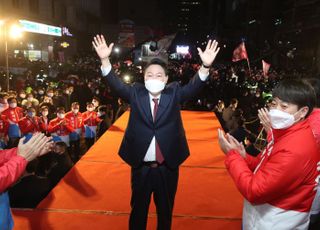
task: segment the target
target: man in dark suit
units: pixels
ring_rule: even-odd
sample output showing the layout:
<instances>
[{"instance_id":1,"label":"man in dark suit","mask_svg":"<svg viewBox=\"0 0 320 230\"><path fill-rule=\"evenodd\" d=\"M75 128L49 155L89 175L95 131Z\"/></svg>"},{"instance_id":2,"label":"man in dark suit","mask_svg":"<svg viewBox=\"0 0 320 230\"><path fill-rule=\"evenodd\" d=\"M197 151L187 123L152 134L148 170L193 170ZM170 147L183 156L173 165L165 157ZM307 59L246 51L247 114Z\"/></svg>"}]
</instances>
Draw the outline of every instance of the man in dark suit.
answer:
<instances>
[{"instance_id":1,"label":"man in dark suit","mask_svg":"<svg viewBox=\"0 0 320 230\"><path fill-rule=\"evenodd\" d=\"M180 105L185 101L196 95L205 84L205 80L209 74L209 69L213 62L219 50L216 41L209 41L205 50L198 49L200 57L202 61L202 66L189 83L182 87L177 82L173 82L167 85L168 77L166 64L159 59L153 59L145 68L144 77L145 85L137 83L130 86L123 83L112 69L109 59L113 46L113 42L108 46L103 36L98 35L94 38L93 45L102 62L101 71L111 89L117 93L121 98L130 103L131 110L128 124L119 152L120 157L131 166L131 184L132 190L131 205L132 209L130 214L129 227L130 230L141 230L146 229L149 206L152 192L154 197L154 201L157 209L158 225L157 229L162 230L166 230L171 229L172 215L175 194L177 187L179 171L179 167L189 155L189 151L180 113Z\"/></svg>"}]
</instances>

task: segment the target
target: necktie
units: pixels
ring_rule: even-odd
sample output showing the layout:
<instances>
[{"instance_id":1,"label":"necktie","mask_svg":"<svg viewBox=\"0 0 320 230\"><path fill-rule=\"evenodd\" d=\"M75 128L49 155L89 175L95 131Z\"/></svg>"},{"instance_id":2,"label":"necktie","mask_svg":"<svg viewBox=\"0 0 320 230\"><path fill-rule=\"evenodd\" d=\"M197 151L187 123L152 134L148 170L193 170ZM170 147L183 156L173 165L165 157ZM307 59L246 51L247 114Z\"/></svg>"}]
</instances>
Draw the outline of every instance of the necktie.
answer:
<instances>
[{"instance_id":1,"label":"necktie","mask_svg":"<svg viewBox=\"0 0 320 230\"><path fill-rule=\"evenodd\" d=\"M163 163L164 159L163 155L162 154L159 146L157 142L157 140L155 141L156 149L155 147L156 153L156 160L159 164ZM155 98L152 99L154 103L153 116L154 121L155 121L156 115L158 108L158 103L159 99Z\"/></svg>"}]
</instances>

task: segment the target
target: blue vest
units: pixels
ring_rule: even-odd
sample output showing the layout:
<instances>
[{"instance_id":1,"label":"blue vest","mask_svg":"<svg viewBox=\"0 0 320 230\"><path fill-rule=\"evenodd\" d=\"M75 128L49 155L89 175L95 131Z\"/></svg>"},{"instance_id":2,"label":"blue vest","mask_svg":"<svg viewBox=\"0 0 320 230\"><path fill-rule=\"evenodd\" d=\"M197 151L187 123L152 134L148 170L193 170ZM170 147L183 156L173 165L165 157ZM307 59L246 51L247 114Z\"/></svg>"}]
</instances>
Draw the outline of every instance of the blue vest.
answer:
<instances>
[{"instance_id":1,"label":"blue vest","mask_svg":"<svg viewBox=\"0 0 320 230\"><path fill-rule=\"evenodd\" d=\"M8 192L5 192L0 194L0 229L3 230L12 230L14 225L13 220L11 213L9 199Z\"/></svg>"},{"instance_id":2,"label":"blue vest","mask_svg":"<svg viewBox=\"0 0 320 230\"><path fill-rule=\"evenodd\" d=\"M10 124L9 127L8 134L9 138L17 138L21 137L21 134L20 129L18 125L19 124Z\"/></svg>"}]
</instances>

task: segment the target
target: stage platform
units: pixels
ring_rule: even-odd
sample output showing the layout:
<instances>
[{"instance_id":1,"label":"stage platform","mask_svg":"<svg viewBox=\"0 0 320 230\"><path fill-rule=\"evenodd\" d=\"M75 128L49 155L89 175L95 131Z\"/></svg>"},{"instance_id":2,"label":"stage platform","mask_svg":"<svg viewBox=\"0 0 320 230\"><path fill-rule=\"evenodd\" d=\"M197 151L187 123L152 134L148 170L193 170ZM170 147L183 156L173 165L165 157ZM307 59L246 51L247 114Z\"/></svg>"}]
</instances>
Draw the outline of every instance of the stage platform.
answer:
<instances>
[{"instance_id":1,"label":"stage platform","mask_svg":"<svg viewBox=\"0 0 320 230\"><path fill-rule=\"evenodd\" d=\"M126 112L94 145L86 154L69 172L42 202L34 210L22 209L13 209L15 225L14 229L21 230L86 230L90 229L99 230L123 230L128 229L128 221L130 210L130 167L123 162L117 153L128 121L129 112ZM213 112L182 111L182 116L191 154L181 167L180 172L178 190L176 196L172 230L236 230L241 229L242 197L235 187L224 166L224 156L218 146L217 131L220 125ZM156 217L154 204L152 202L149 213L148 230L156 230Z\"/></svg>"}]
</instances>

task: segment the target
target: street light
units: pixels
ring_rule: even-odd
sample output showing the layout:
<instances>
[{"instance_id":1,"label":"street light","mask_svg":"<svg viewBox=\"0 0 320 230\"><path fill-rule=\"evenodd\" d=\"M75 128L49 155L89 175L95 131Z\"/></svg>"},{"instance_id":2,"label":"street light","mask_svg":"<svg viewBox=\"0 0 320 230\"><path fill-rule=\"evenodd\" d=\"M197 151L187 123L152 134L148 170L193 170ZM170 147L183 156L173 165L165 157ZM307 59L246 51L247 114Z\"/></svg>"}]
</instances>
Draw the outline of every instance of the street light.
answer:
<instances>
[{"instance_id":1,"label":"street light","mask_svg":"<svg viewBox=\"0 0 320 230\"><path fill-rule=\"evenodd\" d=\"M119 54L120 52L120 48L119 47L115 47L115 50L114 48L115 53Z\"/></svg>"},{"instance_id":2,"label":"street light","mask_svg":"<svg viewBox=\"0 0 320 230\"><path fill-rule=\"evenodd\" d=\"M22 37L22 29L20 25L16 24L12 24L10 28L10 37L13 39L17 39Z\"/></svg>"},{"instance_id":3,"label":"street light","mask_svg":"<svg viewBox=\"0 0 320 230\"><path fill-rule=\"evenodd\" d=\"M18 24L14 24L8 25L7 21L3 20L0 20L0 28L2 28L3 32L4 41L5 45L5 51L6 67L7 87L7 91L9 91L9 82L10 78L9 67L9 61L8 42L8 36L13 39L17 39L22 37L22 33L23 29Z\"/></svg>"}]
</instances>

